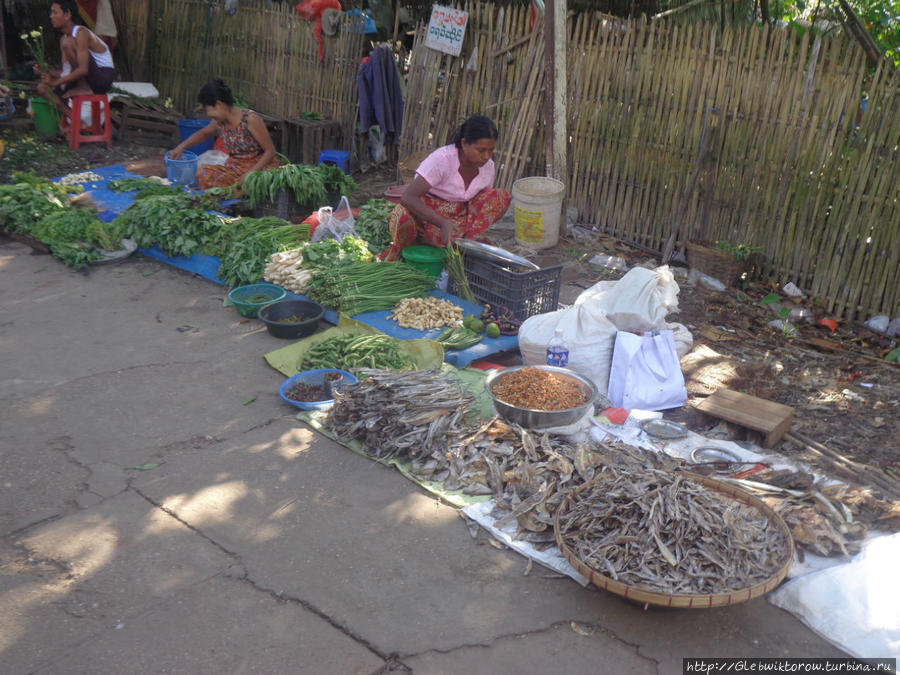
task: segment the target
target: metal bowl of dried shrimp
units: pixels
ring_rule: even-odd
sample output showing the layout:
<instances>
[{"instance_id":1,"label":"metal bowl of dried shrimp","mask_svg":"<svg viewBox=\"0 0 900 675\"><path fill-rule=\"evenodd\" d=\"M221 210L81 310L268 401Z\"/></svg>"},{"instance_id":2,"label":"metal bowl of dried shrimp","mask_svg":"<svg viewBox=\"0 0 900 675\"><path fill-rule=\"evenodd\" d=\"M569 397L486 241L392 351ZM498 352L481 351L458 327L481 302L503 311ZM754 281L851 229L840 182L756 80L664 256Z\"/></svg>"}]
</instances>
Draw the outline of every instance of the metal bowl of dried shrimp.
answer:
<instances>
[{"instance_id":1,"label":"metal bowl of dried shrimp","mask_svg":"<svg viewBox=\"0 0 900 675\"><path fill-rule=\"evenodd\" d=\"M508 421L530 429L541 429L569 425L583 418L592 408L599 395L596 385L589 379L569 369L542 365L530 366L517 366L495 371L488 376L485 384L486 390L493 400L496 412Z\"/></svg>"}]
</instances>

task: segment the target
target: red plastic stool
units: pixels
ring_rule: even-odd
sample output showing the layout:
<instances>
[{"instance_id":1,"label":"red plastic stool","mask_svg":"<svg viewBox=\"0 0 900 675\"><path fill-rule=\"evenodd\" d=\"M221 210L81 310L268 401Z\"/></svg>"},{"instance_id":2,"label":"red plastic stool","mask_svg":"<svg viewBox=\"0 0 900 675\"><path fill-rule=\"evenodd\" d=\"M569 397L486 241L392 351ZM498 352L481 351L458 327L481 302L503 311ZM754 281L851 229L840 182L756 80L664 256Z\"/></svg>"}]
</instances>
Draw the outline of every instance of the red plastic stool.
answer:
<instances>
[{"instance_id":1,"label":"red plastic stool","mask_svg":"<svg viewBox=\"0 0 900 675\"><path fill-rule=\"evenodd\" d=\"M93 94L91 95L79 95L71 97L71 108L68 115L69 121L69 144L71 149L77 150L82 142L105 142L108 148L112 148L111 113L107 94ZM83 129L81 113L84 102L90 102L92 123L87 127ZM105 107L104 118L101 123L101 104Z\"/></svg>"}]
</instances>

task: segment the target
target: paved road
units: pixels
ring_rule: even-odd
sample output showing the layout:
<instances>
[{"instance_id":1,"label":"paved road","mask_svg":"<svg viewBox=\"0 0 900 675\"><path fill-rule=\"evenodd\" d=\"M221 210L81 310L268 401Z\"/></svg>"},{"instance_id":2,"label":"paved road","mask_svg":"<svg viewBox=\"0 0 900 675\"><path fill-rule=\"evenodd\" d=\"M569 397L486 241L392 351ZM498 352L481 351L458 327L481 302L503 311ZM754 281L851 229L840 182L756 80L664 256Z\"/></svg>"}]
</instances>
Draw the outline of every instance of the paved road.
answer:
<instances>
[{"instance_id":1,"label":"paved road","mask_svg":"<svg viewBox=\"0 0 900 675\"><path fill-rule=\"evenodd\" d=\"M685 656L838 656L842 653L762 599L729 608L699 611L650 611L535 568L527 576L525 559L472 538L455 510L438 502L397 474L309 431L276 396L281 376L266 365L261 355L284 344L223 306L223 288L141 256L80 275L18 243L0 239L0 661L2 673L370 673L408 670L424 674L585 673L679 673Z\"/></svg>"}]
</instances>

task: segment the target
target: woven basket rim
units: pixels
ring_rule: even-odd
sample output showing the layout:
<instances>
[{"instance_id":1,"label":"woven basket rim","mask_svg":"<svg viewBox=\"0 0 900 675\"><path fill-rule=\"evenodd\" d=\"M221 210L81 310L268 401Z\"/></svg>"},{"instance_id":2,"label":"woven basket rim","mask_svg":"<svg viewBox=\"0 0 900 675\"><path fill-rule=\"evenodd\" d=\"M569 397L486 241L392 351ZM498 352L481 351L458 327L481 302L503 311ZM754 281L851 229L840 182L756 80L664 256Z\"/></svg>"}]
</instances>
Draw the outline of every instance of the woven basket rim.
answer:
<instances>
[{"instance_id":1,"label":"woven basket rim","mask_svg":"<svg viewBox=\"0 0 900 675\"><path fill-rule=\"evenodd\" d=\"M793 536L785 522L770 506L745 490L734 485L693 473L681 471L680 475L761 511L786 536L787 546L783 562L770 577L749 587L733 591L713 594L694 594L674 593L668 594L641 588L612 579L581 561L568 547L560 533L559 516L569 506L572 496L588 488L594 481L586 482L566 496L556 511L554 518L554 533L557 544L565 557L577 571L590 580L595 586L634 601L664 607L701 609L732 605L765 595L775 589L785 578L793 562L795 552Z\"/></svg>"}]
</instances>

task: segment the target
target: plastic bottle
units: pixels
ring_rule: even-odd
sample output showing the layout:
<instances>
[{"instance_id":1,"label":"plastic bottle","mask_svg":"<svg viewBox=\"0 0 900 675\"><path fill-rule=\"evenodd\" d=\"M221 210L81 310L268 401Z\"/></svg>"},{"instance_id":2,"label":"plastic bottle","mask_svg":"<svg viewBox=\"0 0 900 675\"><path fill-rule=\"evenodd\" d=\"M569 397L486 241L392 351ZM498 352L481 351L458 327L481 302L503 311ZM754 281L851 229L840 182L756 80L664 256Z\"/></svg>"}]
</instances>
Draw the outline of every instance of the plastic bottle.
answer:
<instances>
[{"instance_id":1,"label":"plastic bottle","mask_svg":"<svg viewBox=\"0 0 900 675\"><path fill-rule=\"evenodd\" d=\"M566 342L564 338L562 329L556 328L553 337L549 342L546 353L546 363L551 366L565 367L568 363L569 357L569 350Z\"/></svg>"}]
</instances>

